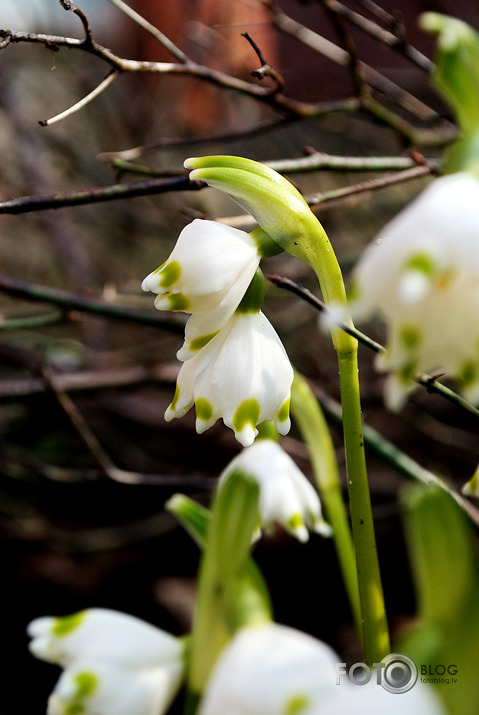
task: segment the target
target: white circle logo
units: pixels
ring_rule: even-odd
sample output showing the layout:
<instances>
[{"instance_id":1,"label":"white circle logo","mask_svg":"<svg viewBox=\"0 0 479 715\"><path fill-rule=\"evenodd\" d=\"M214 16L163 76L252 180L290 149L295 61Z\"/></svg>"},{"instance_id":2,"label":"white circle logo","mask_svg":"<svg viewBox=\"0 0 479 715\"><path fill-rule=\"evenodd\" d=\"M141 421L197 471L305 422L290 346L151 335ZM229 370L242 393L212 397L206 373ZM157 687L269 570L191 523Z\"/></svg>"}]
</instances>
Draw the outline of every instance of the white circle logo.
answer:
<instances>
[{"instance_id":1,"label":"white circle logo","mask_svg":"<svg viewBox=\"0 0 479 715\"><path fill-rule=\"evenodd\" d=\"M416 665L412 659L408 656L403 654L393 653L382 659L380 673L380 683L385 690L392 693L403 693L412 689L417 681L418 675L418 670Z\"/></svg>"}]
</instances>

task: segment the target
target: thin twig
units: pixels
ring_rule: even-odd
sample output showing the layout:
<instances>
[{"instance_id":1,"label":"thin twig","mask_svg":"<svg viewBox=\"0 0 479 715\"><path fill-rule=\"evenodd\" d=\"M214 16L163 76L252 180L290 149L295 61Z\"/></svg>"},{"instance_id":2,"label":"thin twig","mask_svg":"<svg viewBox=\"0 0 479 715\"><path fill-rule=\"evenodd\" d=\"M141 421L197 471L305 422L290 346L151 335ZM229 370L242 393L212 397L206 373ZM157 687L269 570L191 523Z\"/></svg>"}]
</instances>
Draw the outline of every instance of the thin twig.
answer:
<instances>
[{"instance_id":1,"label":"thin twig","mask_svg":"<svg viewBox=\"0 0 479 715\"><path fill-rule=\"evenodd\" d=\"M42 126L49 126L72 115L83 108L109 87L118 76L118 71L112 70L97 86L94 90L66 110L49 119L43 120L39 120L39 124Z\"/></svg>"},{"instance_id":2,"label":"thin twig","mask_svg":"<svg viewBox=\"0 0 479 715\"><path fill-rule=\"evenodd\" d=\"M434 63L422 53L412 46L404 41L404 39L396 34L382 28L374 22L345 6L337 0L328 0L329 6L333 11L385 45L400 52L404 56L423 70L429 74L433 71Z\"/></svg>"},{"instance_id":3,"label":"thin twig","mask_svg":"<svg viewBox=\"0 0 479 715\"><path fill-rule=\"evenodd\" d=\"M120 320L128 321L156 327L161 327L171 332L180 333L184 330L184 320L180 317L174 318L167 318L159 312L154 310L143 310L134 307L115 304L99 298L88 297L59 289L40 285L0 274L0 291L12 295L30 300L51 303L69 310L90 313Z\"/></svg>"},{"instance_id":4,"label":"thin twig","mask_svg":"<svg viewBox=\"0 0 479 715\"><path fill-rule=\"evenodd\" d=\"M47 195L25 196L0 202L0 214L20 214L35 211L61 208L128 198L165 193L170 191L197 190L206 186L201 182L191 182L186 174L180 177L153 179L129 183L122 183L76 191L63 192Z\"/></svg>"},{"instance_id":5,"label":"thin twig","mask_svg":"<svg viewBox=\"0 0 479 715\"><path fill-rule=\"evenodd\" d=\"M120 10L157 40L179 61L185 63L190 61L187 55L157 28L148 21L122 0L110 0L108 1Z\"/></svg>"},{"instance_id":6,"label":"thin twig","mask_svg":"<svg viewBox=\"0 0 479 715\"><path fill-rule=\"evenodd\" d=\"M438 168L437 164L431 164L428 163L393 174L389 174L377 179L372 179L349 186L343 187L326 192L309 195L305 198L308 203L313 209L322 204L344 199L348 197L366 192L380 189L403 182L430 175L437 172Z\"/></svg>"},{"instance_id":7,"label":"thin twig","mask_svg":"<svg viewBox=\"0 0 479 715\"><path fill-rule=\"evenodd\" d=\"M253 70L250 74L260 80L267 76L274 80L275 86L272 90L273 93L283 92L285 85L284 79L280 73L272 67L270 63L264 57L260 48L251 36L246 32L242 33L242 35L250 44L256 53L261 64L261 68Z\"/></svg>"}]
</instances>

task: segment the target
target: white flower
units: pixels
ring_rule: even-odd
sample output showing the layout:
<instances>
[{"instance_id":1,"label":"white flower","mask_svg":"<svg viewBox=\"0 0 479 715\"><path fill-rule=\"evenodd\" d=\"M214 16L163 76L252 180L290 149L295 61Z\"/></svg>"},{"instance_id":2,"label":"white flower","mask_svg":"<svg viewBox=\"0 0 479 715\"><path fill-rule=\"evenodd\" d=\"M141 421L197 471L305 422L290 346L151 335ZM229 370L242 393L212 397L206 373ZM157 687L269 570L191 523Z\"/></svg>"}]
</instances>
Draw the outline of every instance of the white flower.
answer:
<instances>
[{"instance_id":1,"label":"white flower","mask_svg":"<svg viewBox=\"0 0 479 715\"><path fill-rule=\"evenodd\" d=\"M374 670L369 685L359 686L349 682L344 675L337 685L338 667L342 660L330 647L313 637L291 628L272 623L267 625L245 628L238 632L222 653L213 671L200 706L199 715L348 715L401 715L406 712L410 715L445 715L445 711L428 687L418 683L409 691L401 694L388 692L377 682Z\"/></svg>"},{"instance_id":2,"label":"white flower","mask_svg":"<svg viewBox=\"0 0 479 715\"><path fill-rule=\"evenodd\" d=\"M275 523L279 523L290 533L303 542L309 539L308 528L324 535L330 535L331 529L322 516L321 505L318 494L310 482L280 445L271 439L258 439L253 445L243 450L233 459L220 476L220 486L235 471L239 471L254 478L259 486L259 508L261 524L266 530Z\"/></svg>"},{"instance_id":3,"label":"white flower","mask_svg":"<svg viewBox=\"0 0 479 715\"><path fill-rule=\"evenodd\" d=\"M282 434L286 434L290 428L289 411L290 390L293 378L293 371L283 346L273 327L262 313L240 313L233 315L223 329L194 356L183 364L179 374L174 399L165 414L166 421L183 416L195 403L196 415L196 428L199 434L211 427L221 416L226 425L234 430L236 438L244 446L251 446L257 433L256 425L266 420L274 420L277 430Z\"/></svg>"},{"instance_id":4,"label":"white flower","mask_svg":"<svg viewBox=\"0 0 479 715\"><path fill-rule=\"evenodd\" d=\"M304 633L285 626L270 624L242 629L224 650L215 666L199 710L199 715L278 715L308 712L307 708L317 701L323 692L335 687L337 656L329 646Z\"/></svg>"},{"instance_id":5,"label":"white flower","mask_svg":"<svg viewBox=\"0 0 479 715\"><path fill-rule=\"evenodd\" d=\"M247 233L214 221L196 219L183 229L169 258L159 268L144 279L141 289L157 293L155 305L158 310L177 310L195 314L188 322L185 345L179 355L179 359L186 359L203 346L228 320L236 309L254 276L260 260L257 246L253 238Z\"/></svg>"},{"instance_id":6,"label":"white flower","mask_svg":"<svg viewBox=\"0 0 479 715\"><path fill-rule=\"evenodd\" d=\"M65 617L41 617L31 622L27 630L32 639L30 650L37 658L61 665L65 669L48 701L48 715L66 715L76 712L86 715L159 715L166 712L181 683L183 668L182 658L183 646L178 639L132 616L106 609L90 609Z\"/></svg>"},{"instance_id":7,"label":"white flower","mask_svg":"<svg viewBox=\"0 0 479 715\"><path fill-rule=\"evenodd\" d=\"M437 179L414 201L385 227L376 240L365 252L353 274L352 283L352 314L355 319L365 318L376 312L382 313L388 325L389 333L386 353L378 357L378 369L391 372L387 385L386 398L392 408L400 407L417 374L441 369L457 380L466 397L474 401L479 399L479 181L468 173L457 173Z\"/></svg>"}]
</instances>

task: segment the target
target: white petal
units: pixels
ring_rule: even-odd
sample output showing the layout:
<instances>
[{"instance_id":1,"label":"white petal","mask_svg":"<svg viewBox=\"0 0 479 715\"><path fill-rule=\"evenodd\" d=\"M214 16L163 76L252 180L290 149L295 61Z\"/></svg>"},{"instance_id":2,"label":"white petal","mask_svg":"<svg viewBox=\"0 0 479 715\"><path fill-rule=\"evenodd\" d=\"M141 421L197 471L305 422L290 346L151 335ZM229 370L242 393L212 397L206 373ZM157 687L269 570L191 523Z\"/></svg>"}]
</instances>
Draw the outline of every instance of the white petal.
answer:
<instances>
[{"instance_id":1,"label":"white petal","mask_svg":"<svg viewBox=\"0 0 479 715\"><path fill-rule=\"evenodd\" d=\"M166 712L177 692L181 682L182 669L179 663L169 669L160 665L147 668L137 669L120 666L112 666L96 661L77 662L63 672L48 702L48 715L66 715L71 712L80 712L87 715L161 715Z\"/></svg>"},{"instance_id":2,"label":"white petal","mask_svg":"<svg viewBox=\"0 0 479 715\"><path fill-rule=\"evenodd\" d=\"M145 278L142 284L143 290L161 294L154 305L159 309L178 309L190 312L205 312L214 309L227 295L230 290L234 290L238 283L245 284L245 291L253 277L260 260L255 242L247 233L216 222L197 219L184 228L168 260L158 269ZM186 298L187 307L175 308L174 298L178 293Z\"/></svg>"},{"instance_id":3,"label":"white petal","mask_svg":"<svg viewBox=\"0 0 479 715\"><path fill-rule=\"evenodd\" d=\"M301 711L292 709L292 705L299 702L313 704L330 690L335 688L336 666L339 658L329 646L305 634L288 627L275 624L269 624L254 628L245 628L237 634L223 652L213 672L200 708L199 715L273 715Z\"/></svg>"},{"instance_id":4,"label":"white petal","mask_svg":"<svg viewBox=\"0 0 479 715\"><path fill-rule=\"evenodd\" d=\"M76 660L101 660L126 665L155 664L180 659L182 652L182 646L178 640L167 633L132 616L107 609L90 609L65 619L49 617L38 618L29 625L28 632L33 639L30 645L31 650L34 655L47 661L65 665Z\"/></svg>"},{"instance_id":5,"label":"white petal","mask_svg":"<svg viewBox=\"0 0 479 715\"><path fill-rule=\"evenodd\" d=\"M446 715L446 711L431 688L418 682L411 690L403 693L390 693L376 682L376 675L373 670L371 680L367 684L359 686L345 681L340 684L335 691L330 692L318 702L317 706L306 714L309 715L369 715L428 715Z\"/></svg>"}]
</instances>

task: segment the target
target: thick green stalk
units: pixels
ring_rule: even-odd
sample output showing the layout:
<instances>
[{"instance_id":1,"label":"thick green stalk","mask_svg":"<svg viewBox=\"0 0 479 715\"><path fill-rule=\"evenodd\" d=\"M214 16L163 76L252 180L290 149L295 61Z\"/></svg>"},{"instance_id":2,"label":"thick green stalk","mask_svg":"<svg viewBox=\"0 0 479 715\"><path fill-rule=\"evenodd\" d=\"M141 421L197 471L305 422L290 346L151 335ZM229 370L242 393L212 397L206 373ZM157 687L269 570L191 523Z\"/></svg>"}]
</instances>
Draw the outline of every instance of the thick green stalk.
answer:
<instances>
[{"instance_id":1,"label":"thick green stalk","mask_svg":"<svg viewBox=\"0 0 479 715\"><path fill-rule=\"evenodd\" d=\"M333 529L333 536L341 570L351 608L359 633L362 633L361 614L356 567L356 560L348 517L344 502L335 452L329 428L317 399L306 381L296 373L292 389L291 410L309 452L316 483L326 512L327 518Z\"/></svg>"}]
</instances>

